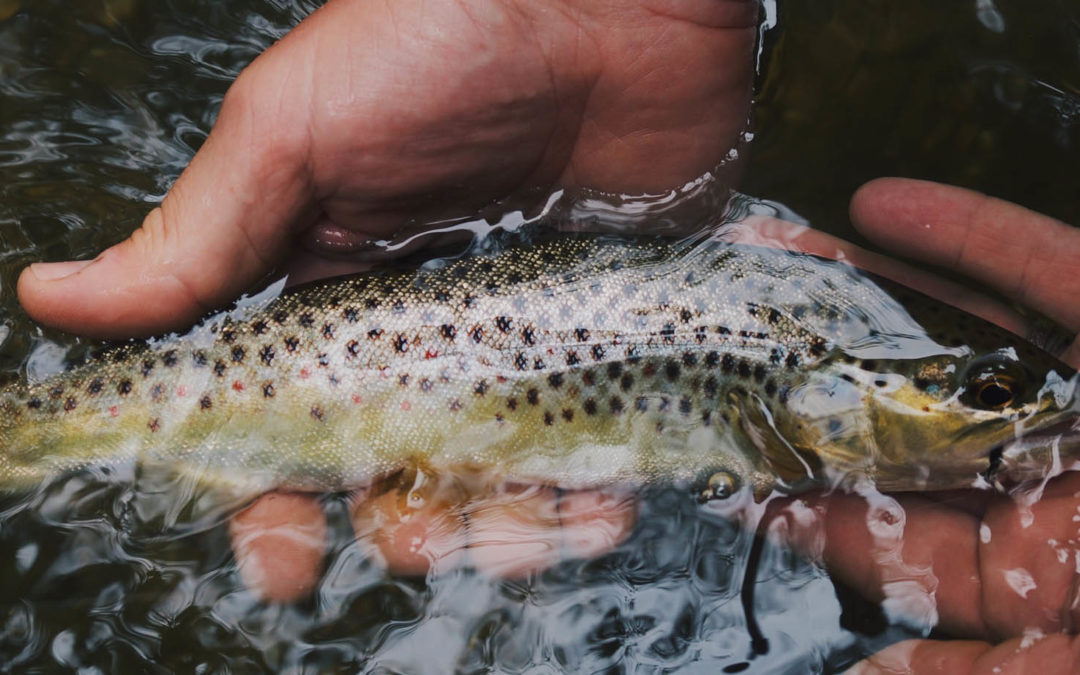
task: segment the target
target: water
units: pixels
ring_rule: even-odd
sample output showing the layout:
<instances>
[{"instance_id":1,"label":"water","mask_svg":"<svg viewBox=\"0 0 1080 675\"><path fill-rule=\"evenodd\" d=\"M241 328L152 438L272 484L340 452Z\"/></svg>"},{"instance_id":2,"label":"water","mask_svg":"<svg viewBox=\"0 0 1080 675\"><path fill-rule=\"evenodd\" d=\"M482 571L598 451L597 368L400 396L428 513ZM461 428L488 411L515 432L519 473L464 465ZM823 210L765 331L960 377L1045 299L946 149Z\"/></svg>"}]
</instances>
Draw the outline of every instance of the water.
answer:
<instances>
[{"instance_id":1,"label":"water","mask_svg":"<svg viewBox=\"0 0 1080 675\"><path fill-rule=\"evenodd\" d=\"M220 518L172 528L133 507L131 489L78 476L23 502L0 502L0 670L168 671L392 671L617 672L801 672L839 669L892 640L923 633L925 626L888 625L876 608L837 592L822 570L787 549L767 547L756 575L756 618L773 647L767 655L749 661L749 638L739 597L752 537L717 506L700 507L677 490L650 489L631 537L612 552L593 560L571 560L520 581L496 581L467 569L423 580L388 576L373 562L371 541L352 541L343 497L326 496L332 543L323 580L314 598L292 606L260 603L240 581ZM1072 175L1080 175L1080 13L1070 2L908 2L901 10L856 0L782 4L776 26L766 32L751 159L743 191L780 201L818 226L851 238L844 215L849 194L862 181L884 174L914 175L982 189L1075 223L1080 217ZM225 90L240 68L319 3L278 1L221 3L121 0L82 3L0 0L0 368L5 372L48 371L86 344L30 323L16 304L13 288L18 271L32 260L87 257L126 235L165 191L204 139Z\"/></svg>"}]
</instances>

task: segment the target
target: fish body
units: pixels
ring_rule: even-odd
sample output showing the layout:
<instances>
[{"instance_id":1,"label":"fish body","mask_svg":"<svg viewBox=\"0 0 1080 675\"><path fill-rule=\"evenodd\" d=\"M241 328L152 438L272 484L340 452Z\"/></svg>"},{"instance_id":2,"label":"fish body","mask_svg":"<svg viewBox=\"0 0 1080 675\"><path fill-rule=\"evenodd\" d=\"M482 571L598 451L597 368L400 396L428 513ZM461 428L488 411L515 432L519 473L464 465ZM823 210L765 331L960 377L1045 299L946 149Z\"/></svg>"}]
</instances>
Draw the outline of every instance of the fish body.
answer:
<instances>
[{"instance_id":1,"label":"fish body","mask_svg":"<svg viewBox=\"0 0 1080 675\"><path fill-rule=\"evenodd\" d=\"M991 450L1075 416L1075 373L1005 330L834 261L707 238L696 241L565 236L405 270L392 270L312 284L260 305L211 318L186 336L113 348L71 371L0 392L0 487L18 490L89 465L128 461L167 464L206 482L249 493L276 487L325 491L348 488L407 467L481 466L507 477L577 487L622 481L693 480L718 472L760 490L831 484L845 476L865 476L883 489L909 490L971 486L992 464Z\"/></svg>"}]
</instances>

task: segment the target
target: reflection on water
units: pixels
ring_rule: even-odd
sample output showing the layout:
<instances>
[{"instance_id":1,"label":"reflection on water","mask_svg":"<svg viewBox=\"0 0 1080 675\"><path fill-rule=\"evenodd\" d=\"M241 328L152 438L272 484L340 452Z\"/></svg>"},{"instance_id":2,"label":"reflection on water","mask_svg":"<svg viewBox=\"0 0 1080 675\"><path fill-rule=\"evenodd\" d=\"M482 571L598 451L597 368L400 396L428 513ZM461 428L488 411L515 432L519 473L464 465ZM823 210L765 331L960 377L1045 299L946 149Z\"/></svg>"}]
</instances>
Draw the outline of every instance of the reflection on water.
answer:
<instances>
[{"instance_id":1,"label":"reflection on water","mask_svg":"<svg viewBox=\"0 0 1080 675\"><path fill-rule=\"evenodd\" d=\"M750 660L750 640L740 595L753 540L750 523L716 503L699 505L679 489L647 489L633 534L613 551L591 560L569 560L519 581L497 581L468 568L416 580L385 574L370 538L354 540L344 497L326 496L332 540L325 574L313 599L294 605L263 604L241 584L220 513L191 521L189 513L166 516L135 498L132 476L86 473L55 484L31 497L0 501L0 669L60 666L102 672L287 669L316 672L367 668L419 672L549 669L592 672L616 669L793 673L840 668L881 645L928 629L917 609L886 605L895 624L886 627L879 612L833 585L820 568L785 548L766 545L757 570L754 617L772 644L769 653ZM779 30L771 33L748 190L781 199L822 225L836 223L856 182L903 167L907 172L981 187L1075 221L1077 205L1058 174L1064 161L1075 160L1078 124L1076 15L1069 24L1066 3L967 2L945 11L934 2L912 3L898 16L871 17L861 3L836 1L784 7ZM18 310L12 290L18 269L33 260L89 256L127 234L164 192L205 137L226 87L242 66L319 3L302 0L222 3L106 1L95 3L0 0L0 284L3 288L0 366L7 373L53 371L79 342L32 326ZM910 86L908 78L938 82L943 68L950 84L931 89ZM914 71L907 53L925 54ZM1040 39L999 42L1031 33Z\"/></svg>"}]
</instances>

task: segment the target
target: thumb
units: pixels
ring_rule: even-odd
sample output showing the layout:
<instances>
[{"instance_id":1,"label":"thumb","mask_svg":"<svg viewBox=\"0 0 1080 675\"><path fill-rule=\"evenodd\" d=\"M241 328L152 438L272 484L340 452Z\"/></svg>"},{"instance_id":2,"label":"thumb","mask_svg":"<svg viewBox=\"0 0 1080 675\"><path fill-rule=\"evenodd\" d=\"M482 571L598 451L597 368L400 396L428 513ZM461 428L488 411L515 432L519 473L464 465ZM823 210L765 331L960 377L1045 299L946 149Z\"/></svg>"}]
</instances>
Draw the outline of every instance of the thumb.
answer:
<instances>
[{"instance_id":1,"label":"thumb","mask_svg":"<svg viewBox=\"0 0 1080 675\"><path fill-rule=\"evenodd\" d=\"M306 92L262 85L275 76L271 50L247 69L228 91L214 130L158 208L154 209L130 238L106 250L94 260L34 264L22 272L17 287L20 302L34 320L62 329L101 338L142 336L185 327L207 312L232 300L266 274L287 251L294 234L314 220L314 200L308 179L306 131L306 120L297 119L308 106L290 104Z\"/></svg>"}]
</instances>

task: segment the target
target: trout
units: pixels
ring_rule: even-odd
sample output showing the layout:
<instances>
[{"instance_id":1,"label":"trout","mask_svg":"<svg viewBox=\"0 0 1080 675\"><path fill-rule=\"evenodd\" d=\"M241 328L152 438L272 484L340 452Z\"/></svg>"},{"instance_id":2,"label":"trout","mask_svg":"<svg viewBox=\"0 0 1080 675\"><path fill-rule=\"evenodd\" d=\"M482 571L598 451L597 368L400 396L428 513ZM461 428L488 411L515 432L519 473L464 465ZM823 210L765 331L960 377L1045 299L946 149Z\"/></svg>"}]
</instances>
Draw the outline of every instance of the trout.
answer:
<instances>
[{"instance_id":1,"label":"trout","mask_svg":"<svg viewBox=\"0 0 1080 675\"><path fill-rule=\"evenodd\" d=\"M706 490L723 497L742 486L787 492L866 479L885 491L968 487L1011 474L1040 476L1072 459L1059 434L1078 416L1075 371L1015 335L955 308L829 259L726 242L716 235L689 241L563 235L547 242L488 244L489 251L409 269L388 270L307 285L253 307L213 316L185 336L117 346L64 373L0 391L0 489L25 489L82 468L132 461L169 466L202 482L247 494L275 488L326 491L346 489L409 467L429 470L479 466L509 478L570 487L711 479Z\"/></svg>"}]
</instances>

